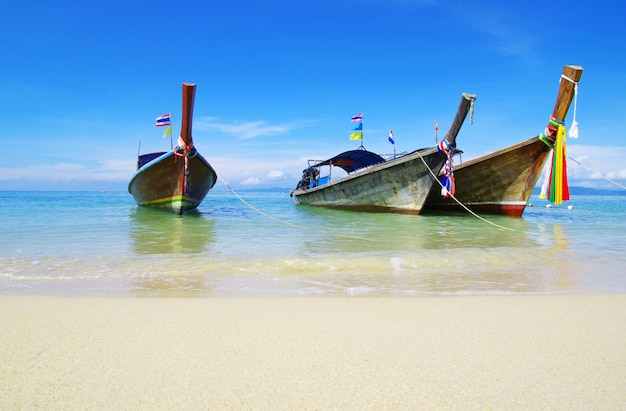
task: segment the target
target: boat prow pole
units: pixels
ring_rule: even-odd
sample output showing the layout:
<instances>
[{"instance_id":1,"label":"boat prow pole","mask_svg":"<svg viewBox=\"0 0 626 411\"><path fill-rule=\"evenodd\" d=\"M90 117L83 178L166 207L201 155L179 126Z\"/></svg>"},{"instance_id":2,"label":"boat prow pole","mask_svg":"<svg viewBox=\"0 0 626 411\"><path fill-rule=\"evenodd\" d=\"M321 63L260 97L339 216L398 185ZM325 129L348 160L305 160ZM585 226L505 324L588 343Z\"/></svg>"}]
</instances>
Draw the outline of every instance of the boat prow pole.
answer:
<instances>
[{"instance_id":1,"label":"boat prow pole","mask_svg":"<svg viewBox=\"0 0 626 411\"><path fill-rule=\"evenodd\" d=\"M578 83L582 75L583 68L579 66L565 65L560 80L560 84L554 109L549 123L545 130L537 137L550 148L554 148L557 141L557 130L560 124L565 126L565 119L572 101L576 93Z\"/></svg>"},{"instance_id":2,"label":"boat prow pole","mask_svg":"<svg viewBox=\"0 0 626 411\"><path fill-rule=\"evenodd\" d=\"M463 124L468 113L473 106L476 99L476 94L463 93L458 109L453 122L450 128L445 137L445 138L452 147L456 146L456 138Z\"/></svg>"},{"instance_id":3,"label":"boat prow pole","mask_svg":"<svg viewBox=\"0 0 626 411\"><path fill-rule=\"evenodd\" d=\"M192 122L195 96L196 84L190 83L183 83L182 88L182 120L180 137L188 151L193 147L192 128Z\"/></svg>"},{"instance_id":4,"label":"boat prow pole","mask_svg":"<svg viewBox=\"0 0 626 411\"><path fill-rule=\"evenodd\" d=\"M552 116L563 122L567 114L575 93L577 84L580 80L582 76L583 70L582 66L566 65L563 69L560 85L555 105Z\"/></svg>"}]
</instances>

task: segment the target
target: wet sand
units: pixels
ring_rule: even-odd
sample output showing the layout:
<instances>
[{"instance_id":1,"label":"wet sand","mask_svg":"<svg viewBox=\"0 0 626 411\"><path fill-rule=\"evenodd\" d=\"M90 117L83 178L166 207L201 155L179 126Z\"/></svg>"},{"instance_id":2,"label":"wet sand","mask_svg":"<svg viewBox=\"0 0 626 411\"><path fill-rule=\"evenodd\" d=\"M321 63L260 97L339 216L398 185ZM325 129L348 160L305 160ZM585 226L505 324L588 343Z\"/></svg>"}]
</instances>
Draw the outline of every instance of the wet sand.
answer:
<instances>
[{"instance_id":1,"label":"wet sand","mask_svg":"<svg viewBox=\"0 0 626 411\"><path fill-rule=\"evenodd\" d=\"M396 298L261 297L257 298L74 298L0 295L0 409L438 409L624 409L626 402L626 294L596 295L465 296Z\"/></svg>"}]
</instances>

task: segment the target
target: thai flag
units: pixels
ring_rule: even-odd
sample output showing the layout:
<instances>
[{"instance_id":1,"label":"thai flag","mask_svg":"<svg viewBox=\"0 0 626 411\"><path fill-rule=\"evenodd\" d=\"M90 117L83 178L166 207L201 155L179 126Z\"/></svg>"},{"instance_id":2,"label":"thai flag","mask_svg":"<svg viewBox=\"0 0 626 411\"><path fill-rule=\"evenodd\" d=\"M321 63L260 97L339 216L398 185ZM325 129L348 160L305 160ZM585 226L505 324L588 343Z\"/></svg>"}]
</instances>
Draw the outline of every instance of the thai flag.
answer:
<instances>
[{"instance_id":1,"label":"thai flag","mask_svg":"<svg viewBox=\"0 0 626 411\"><path fill-rule=\"evenodd\" d=\"M357 115L352 116L351 121L354 122L362 122L362 120L363 114L361 113L359 114L355 114Z\"/></svg>"},{"instance_id":2,"label":"thai flag","mask_svg":"<svg viewBox=\"0 0 626 411\"><path fill-rule=\"evenodd\" d=\"M164 114L156 118L156 125L157 127L164 126L170 126L171 124L171 117L169 112L168 114Z\"/></svg>"},{"instance_id":3,"label":"thai flag","mask_svg":"<svg viewBox=\"0 0 626 411\"><path fill-rule=\"evenodd\" d=\"M390 130L388 139L391 144L395 144L393 136L393 134L392 130Z\"/></svg>"}]
</instances>

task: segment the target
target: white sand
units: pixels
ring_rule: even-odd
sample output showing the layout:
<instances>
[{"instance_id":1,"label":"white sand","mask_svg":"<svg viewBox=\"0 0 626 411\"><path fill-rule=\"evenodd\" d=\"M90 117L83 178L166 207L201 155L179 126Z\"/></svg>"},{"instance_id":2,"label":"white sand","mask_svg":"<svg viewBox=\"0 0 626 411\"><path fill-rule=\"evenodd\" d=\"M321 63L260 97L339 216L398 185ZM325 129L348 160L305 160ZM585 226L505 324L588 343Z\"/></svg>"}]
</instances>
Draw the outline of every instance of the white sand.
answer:
<instances>
[{"instance_id":1,"label":"white sand","mask_svg":"<svg viewBox=\"0 0 626 411\"><path fill-rule=\"evenodd\" d=\"M626 295L494 296L397 298L121 298L115 299L0 296L0 409L409 409L521 409L599 410L626 409Z\"/></svg>"}]
</instances>

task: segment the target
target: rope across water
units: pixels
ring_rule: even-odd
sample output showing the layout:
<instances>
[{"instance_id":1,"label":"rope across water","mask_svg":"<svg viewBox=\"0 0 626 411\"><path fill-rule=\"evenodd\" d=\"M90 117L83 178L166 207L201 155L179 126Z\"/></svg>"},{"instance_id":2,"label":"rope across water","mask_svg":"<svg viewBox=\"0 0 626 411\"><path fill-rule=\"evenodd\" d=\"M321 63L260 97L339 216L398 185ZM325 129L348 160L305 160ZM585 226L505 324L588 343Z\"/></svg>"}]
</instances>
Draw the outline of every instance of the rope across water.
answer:
<instances>
[{"instance_id":1,"label":"rope across water","mask_svg":"<svg viewBox=\"0 0 626 411\"><path fill-rule=\"evenodd\" d=\"M311 228L288 222L273 216L259 209L251 204L238 194L222 176L219 176L219 180L225 185L234 196L246 206L259 214L285 225L305 230L309 230ZM517 232L529 234L534 234L531 232L523 230L518 230L503 226L487 219L475 213L453 195L449 196L465 210L474 217L496 228L513 232ZM331 233L337 236L354 239L363 240L374 242L380 242L379 240L363 237L350 236L345 234ZM422 156L418 153L420 158L435 181L443 188L442 184L427 164ZM597 174L598 173L585 166L576 160L570 157L570 159L585 168ZM625 187L599 174L605 179L622 188L626 189ZM326 230L321 230L322 233L330 233Z\"/></svg>"},{"instance_id":2,"label":"rope across water","mask_svg":"<svg viewBox=\"0 0 626 411\"><path fill-rule=\"evenodd\" d=\"M235 197L239 199L242 203L254 211L264 216L280 223L291 227L298 228L305 230L309 230L309 227L307 227L291 223L280 219L262 211L255 207L243 198L237 193L235 191L223 177L219 176L219 180L223 182L223 183ZM359 240L363 240L373 242L381 242L380 240L363 237L359 237L342 234L325 230L320 230L320 233L330 233L336 236L341 237Z\"/></svg>"},{"instance_id":3,"label":"rope across water","mask_svg":"<svg viewBox=\"0 0 626 411\"><path fill-rule=\"evenodd\" d=\"M529 232L517 230L494 223L477 214L471 210L460 201L453 195L449 193L449 197L453 199L456 202L464 209L469 213L480 220L484 222L500 229L516 232L516 231L529 233ZM433 172L424 159L418 151L417 153L424 164L426 168L437 183L443 188L445 187L443 185L438 178Z\"/></svg>"}]
</instances>

